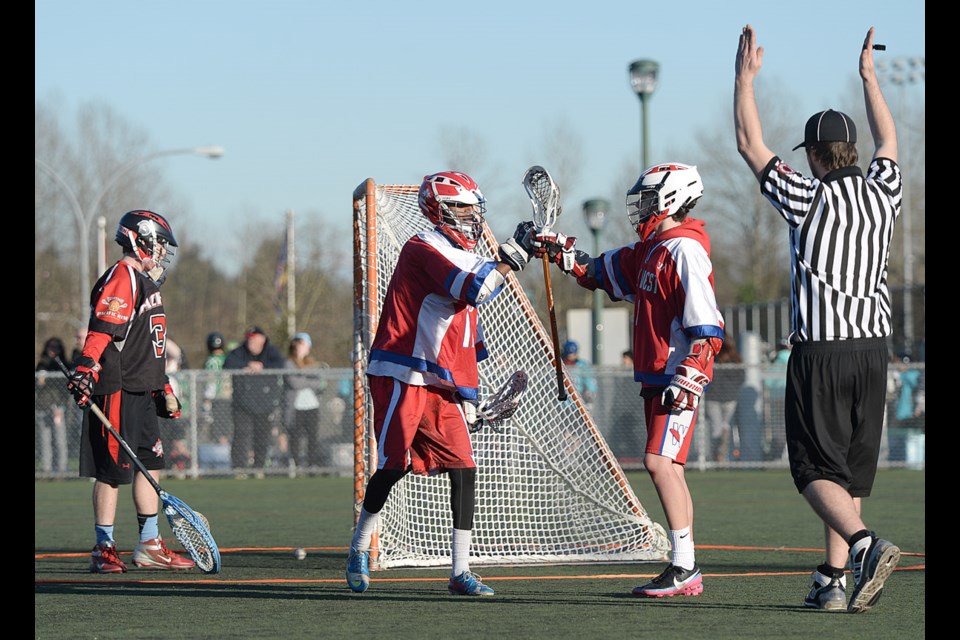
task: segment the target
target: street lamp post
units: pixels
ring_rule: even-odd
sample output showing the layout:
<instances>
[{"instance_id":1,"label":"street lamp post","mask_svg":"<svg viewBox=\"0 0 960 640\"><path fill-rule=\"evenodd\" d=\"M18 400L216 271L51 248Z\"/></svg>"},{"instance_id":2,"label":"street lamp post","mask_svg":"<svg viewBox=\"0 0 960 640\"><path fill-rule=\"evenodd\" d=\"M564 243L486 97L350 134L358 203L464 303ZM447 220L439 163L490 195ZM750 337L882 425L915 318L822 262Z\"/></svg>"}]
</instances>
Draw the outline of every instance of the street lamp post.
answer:
<instances>
[{"instance_id":1,"label":"street lamp post","mask_svg":"<svg viewBox=\"0 0 960 640\"><path fill-rule=\"evenodd\" d=\"M160 157L184 154L202 155L211 158L219 158L225 153L221 146L206 146L165 150L151 153L127 162L119 167L107 180L86 211L81 206L74 192L54 169L36 157L35 164L52 177L66 195L76 220L79 233L80 251L79 298L80 302L79 311L83 320L84 310L88 305L87 297L90 285L90 261L89 243L90 227L97 211L105 195L119 180L124 175L137 166Z\"/></svg>"},{"instance_id":2,"label":"street lamp post","mask_svg":"<svg viewBox=\"0 0 960 640\"><path fill-rule=\"evenodd\" d=\"M648 99L653 93L657 84L659 65L656 61L646 59L633 61L629 66L629 76L631 87L638 97L641 105L641 172L649 166L648 141L648 125L646 105Z\"/></svg>"},{"instance_id":3,"label":"street lamp post","mask_svg":"<svg viewBox=\"0 0 960 640\"><path fill-rule=\"evenodd\" d=\"M903 316L904 351L916 357L914 350L914 313L913 306L914 260L911 213L907 197L908 191L906 181L903 182L901 196L902 200L900 221L903 229L903 303L904 307ZM905 90L907 85L919 84L925 80L925 61L923 57L897 57L889 61L889 69L886 60L877 61L877 67L881 80L887 79L898 87L899 99L899 128L900 136L899 155L902 159L908 152L907 142L908 125L904 122ZM905 161L900 161L901 168L908 165Z\"/></svg>"},{"instance_id":4,"label":"street lamp post","mask_svg":"<svg viewBox=\"0 0 960 640\"><path fill-rule=\"evenodd\" d=\"M600 252L599 237L606 221L606 216L611 204L605 199L592 199L583 202L583 210L586 222L593 235L593 256L599 256ZM593 299L592 322L593 326L592 337L592 365L599 365L603 363L603 342L602 338L603 324L603 292L600 288L593 291Z\"/></svg>"}]
</instances>

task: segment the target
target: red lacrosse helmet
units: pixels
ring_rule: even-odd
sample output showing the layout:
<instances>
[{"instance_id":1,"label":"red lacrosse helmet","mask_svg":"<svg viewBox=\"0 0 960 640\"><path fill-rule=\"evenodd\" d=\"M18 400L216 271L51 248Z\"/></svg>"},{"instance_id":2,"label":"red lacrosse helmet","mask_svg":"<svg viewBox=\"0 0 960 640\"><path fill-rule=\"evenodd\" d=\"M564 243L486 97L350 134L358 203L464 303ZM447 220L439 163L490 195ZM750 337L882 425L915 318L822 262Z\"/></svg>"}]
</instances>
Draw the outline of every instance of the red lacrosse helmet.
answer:
<instances>
[{"instance_id":1,"label":"red lacrosse helmet","mask_svg":"<svg viewBox=\"0 0 960 640\"><path fill-rule=\"evenodd\" d=\"M418 198L421 211L443 233L459 246L467 250L473 250L481 237L486 209L486 201L477 184L470 176L460 172L448 171L425 176L419 190ZM448 204L456 205L457 211L452 211Z\"/></svg>"}]
</instances>

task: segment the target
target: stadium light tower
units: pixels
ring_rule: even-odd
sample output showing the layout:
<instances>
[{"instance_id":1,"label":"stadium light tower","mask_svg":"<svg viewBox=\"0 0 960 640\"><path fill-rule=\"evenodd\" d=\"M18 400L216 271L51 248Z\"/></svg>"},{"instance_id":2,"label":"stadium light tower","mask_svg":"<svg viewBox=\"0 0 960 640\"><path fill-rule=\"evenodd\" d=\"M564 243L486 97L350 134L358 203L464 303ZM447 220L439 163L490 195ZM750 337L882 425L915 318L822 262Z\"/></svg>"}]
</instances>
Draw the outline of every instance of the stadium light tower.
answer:
<instances>
[{"instance_id":1,"label":"stadium light tower","mask_svg":"<svg viewBox=\"0 0 960 640\"><path fill-rule=\"evenodd\" d=\"M225 153L221 146L206 146L165 150L151 153L124 163L105 181L103 187L86 210L81 206L75 193L56 171L40 159L35 157L35 164L45 172L50 175L66 195L75 217L77 223L80 259L79 288L79 311L82 321L86 320L85 310L89 306L90 270L90 227L100 205L107 192L126 174L134 168L149 161L165 156L187 154L201 155L210 158L219 158Z\"/></svg>"},{"instance_id":2,"label":"stadium light tower","mask_svg":"<svg viewBox=\"0 0 960 640\"><path fill-rule=\"evenodd\" d=\"M657 85L659 65L656 61L645 59L632 61L629 66L629 77L631 86L640 101L641 109L641 172L649 166L648 143L648 122L646 105L648 99L653 93Z\"/></svg>"},{"instance_id":3,"label":"stadium light tower","mask_svg":"<svg viewBox=\"0 0 960 640\"><path fill-rule=\"evenodd\" d=\"M878 60L876 64L879 80L883 81L888 80L898 88L898 129L900 167L909 168L907 156L910 152L907 143L909 127L905 120L905 93L907 86L925 82L925 58L919 55L911 57L898 57L891 60ZM903 231L903 322L904 350L914 358L918 356L914 349L915 341L913 300L914 270L915 259L913 249L912 216L915 212L909 211L908 188L905 180L902 189L902 203L900 221Z\"/></svg>"},{"instance_id":4,"label":"stadium light tower","mask_svg":"<svg viewBox=\"0 0 960 640\"><path fill-rule=\"evenodd\" d=\"M583 202L583 210L586 222L593 235L593 256L600 256L599 238L606 221L606 216L611 207L609 201L602 199L592 199ZM593 290L592 331L592 365L599 365L603 363L603 343L602 339L603 323L603 293L602 289Z\"/></svg>"}]
</instances>

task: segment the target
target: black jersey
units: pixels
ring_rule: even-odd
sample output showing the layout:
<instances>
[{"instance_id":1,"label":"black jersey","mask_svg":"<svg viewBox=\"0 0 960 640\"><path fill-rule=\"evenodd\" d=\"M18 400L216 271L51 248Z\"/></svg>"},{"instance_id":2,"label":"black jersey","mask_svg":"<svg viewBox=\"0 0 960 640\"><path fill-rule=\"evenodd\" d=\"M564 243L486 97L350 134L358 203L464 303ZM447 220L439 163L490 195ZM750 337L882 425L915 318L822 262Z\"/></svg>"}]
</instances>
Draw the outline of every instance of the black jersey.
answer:
<instances>
[{"instance_id":1,"label":"black jersey","mask_svg":"<svg viewBox=\"0 0 960 640\"><path fill-rule=\"evenodd\" d=\"M103 395L121 390L139 392L163 389L166 378L165 371L166 319L159 287L154 281L123 261L119 261L102 275L92 290L89 331L109 334L112 338L99 359L102 368L96 388L97 395Z\"/></svg>"}]
</instances>

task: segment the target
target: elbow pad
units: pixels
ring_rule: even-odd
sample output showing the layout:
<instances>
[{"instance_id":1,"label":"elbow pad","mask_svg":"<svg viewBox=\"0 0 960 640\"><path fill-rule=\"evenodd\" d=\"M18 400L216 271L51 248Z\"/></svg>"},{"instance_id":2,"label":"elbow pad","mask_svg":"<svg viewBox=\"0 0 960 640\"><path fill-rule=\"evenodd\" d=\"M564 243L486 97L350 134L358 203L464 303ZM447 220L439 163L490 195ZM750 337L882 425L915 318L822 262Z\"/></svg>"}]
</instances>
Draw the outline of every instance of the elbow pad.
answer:
<instances>
[{"instance_id":1,"label":"elbow pad","mask_svg":"<svg viewBox=\"0 0 960 640\"><path fill-rule=\"evenodd\" d=\"M707 338L698 338L691 343L688 355L681 361L681 365L691 367L704 374L708 366L720 349L723 341L719 338L713 337Z\"/></svg>"},{"instance_id":2,"label":"elbow pad","mask_svg":"<svg viewBox=\"0 0 960 640\"><path fill-rule=\"evenodd\" d=\"M483 302L491 296L501 288L505 282L505 276L496 269L492 269L488 274L482 283L476 298L475 304L479 304Z\"/></svg>"}]
</instances>

